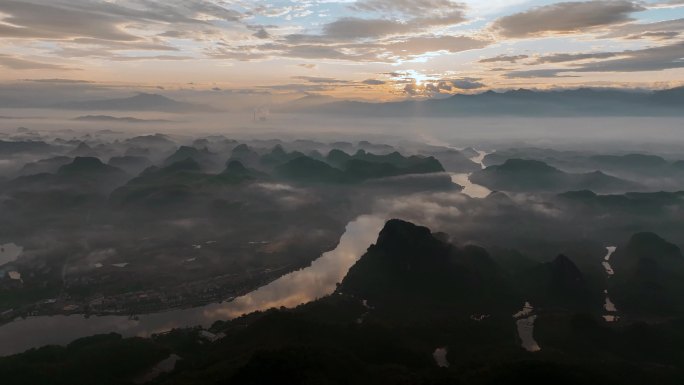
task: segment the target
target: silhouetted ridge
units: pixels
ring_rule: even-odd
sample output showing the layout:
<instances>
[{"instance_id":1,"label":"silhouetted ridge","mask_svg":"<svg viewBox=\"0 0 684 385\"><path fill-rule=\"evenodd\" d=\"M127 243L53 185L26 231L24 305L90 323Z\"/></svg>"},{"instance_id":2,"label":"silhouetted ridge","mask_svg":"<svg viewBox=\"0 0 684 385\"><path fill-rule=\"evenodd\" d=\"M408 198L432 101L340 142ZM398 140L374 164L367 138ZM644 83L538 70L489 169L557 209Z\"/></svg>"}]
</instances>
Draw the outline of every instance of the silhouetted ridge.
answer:
<instances>
[{"instance_id":1,"label":"silhouetted ridge","mask_svg":"<svg viewBox=\"0 0 684 385\"><path fill-rule=\"evenodd\" d=\"M103 173L111 173L122 172L118 168L102 163L100 159L93 157L76 157L71 163L60 167L57 173L60 175L68 176L72 176L84 174Z\"/></svg>"},{"instance_id":2,"label":"silhouetted ridge","mask_svg":"<svg viewBox=\"0 0 684 385\"><path fill-rule=\"evenodd\" d=\"M570 290L575 289L584 284L584 277L582 273L575 264L566 256L561 254L554 259L550 264L551 278L552 285L561 290Z\"/></svg>"},{"instance_id":3,"label":"silhouetted ridge","mask_svg":"<svg viewBox=\"0 0 684 385\"><path fill-rule=\"evenodd\" d=\"M490 166L483 170L473 173L469 179L474 182L485 186L493 190L516 191L547 191L580 190L589 190L601 192L635 190L643 187L636 183L611 176L599 171L587 173L566 173L539 160L521 159L508 159L503 164Z\"/></svg>"},{"instance_id":4,"label":"silhouetted ridge","mask_svg":"<svg viewBox=\"0 0 684 385\"><path fill-rule=\"evenodd\" d=\"M643 314L676 315L684 315L684 260L680 248L657 235L649 232L641 232L633 235L625 246L619 247L611 261L615 271L615 277L612 281L613 285L610 292L614 295L613 299L618 308L628 313Z\"/></svg>"},{"instance_id":5,"label":"silhouetted ridge","mask_svg":"<svg viewBox=\"0 0 684 385\"><path fill-rule=\"evenodd\" d=\"M335 183L344 182L346 179L342 171L335 168L322 161L316 160L306 156L301 156L285 163L279 166L275 169L277 175L289 179L302 182L320 182Z\"/></svg>"},{"instance_id":6,"label":"silhouetted ridge","mask_svg":"<svg viewBox=\"0 0 684 385\"><path fill-rule=\"evenodd\" d=\"M177 161L161 169L162 170L168 172L190 171L191 172L200 172L201 168L200 164L195 160L191 158L187 158L182 160Z\"/></svg>"},{"instance_id":7,"label":"silhouetted ridge","mask_svg":"<svg viewBox=\"0 0 684 385\"><path fill-rule=\"evenodd\" d=\"M448 248L447 244L434 237L430 230L426 227L416 225L412 223L397 219L392 219L387 222L379 234L377 241L373 248L387 253L401 255L425 254L426 258L433 256L433 252L445 252Z\"/></svg>"},{"instance_id":8,"label":"silhouetted ridge","mask_svg":"<svg viewBox=\"0 0 684 385\"><path fill-rule=\"evenodd\" d=\"M645 257L661 259L668 258L682 259L682 254L679 247L667 241L654 233L648 232L642 232L633 235L626 246L630 254L636 257Z\"/></svg>"},{"instance_id":9,"label":"silhouetted ridge","mask_svg":"<svg viewBox=\"0 0 684 385\"><path fill-rule=\"evenodd\" d=\"M471 245L459 248L448 243L444 234L434 234L427 228L394 218L386 223L377 240L350 270L340 285L339 291L364 299L391 313L404 313L407 305L425 309L440 309L440 314L460 314L479 311L487 312L512 311L518 299L487 252L483 248ZM415 312L403 315L409 318L416 316Z\"/></svg>"},{"instance_id":10,"label":"silhouetted ridge","mask_svg":"<svg viewBox=\"0 0 684 385\"><path fill-rule=\"evenodd\" d=\"M75 156L88 157L92 157L95 155L95 151L88 144L84 142L80 142L76 148L69 153L69 155Z\"/></svg>"},{"instance_id":11,"label":"silhouetted ridge","mask_svg":"<svg viewBox=\"0 0 684 385\"><path fill-rule=\"evenodd\" d=\"M235 160L230 160L227 165L226 167L226 171L229 172L239 174L245 174L249 172L247 168L239 161Z\"/></svg>"},{"instance_id":12,"label":"silhouetted ridge","mask_svg":"<svg viewBox=\"0 0 684 385\"><path fill-rule=\"evenodd\" d=\"M341 166L353 157L342 150L336 149L332 149L328 154L325 159L331 164L337 166Z\"/></svg>"},{"instance_id":13,"label":"silhouetted ridge","mask_svg":"<svg viewBox=\"0 0 684 385\"><path fill-rule=\"evenodd\" d=\"M541 161L536 160L522 159L509 159L502 165L497 167L497 170L501 171L510 172L521 172L541 174L560 174L561 171Z\"/></svg>"}]
</instances>

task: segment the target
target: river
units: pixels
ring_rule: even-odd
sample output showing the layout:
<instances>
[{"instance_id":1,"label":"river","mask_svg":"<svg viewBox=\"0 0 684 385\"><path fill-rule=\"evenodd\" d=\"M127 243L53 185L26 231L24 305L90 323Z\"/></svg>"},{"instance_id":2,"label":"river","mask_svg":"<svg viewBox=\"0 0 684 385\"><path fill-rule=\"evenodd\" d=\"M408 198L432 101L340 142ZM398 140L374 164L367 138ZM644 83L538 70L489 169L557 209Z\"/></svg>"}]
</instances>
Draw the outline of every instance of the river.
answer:
<instances>
[{"instance_id":1,"label":"river","mask_svg":"<svg viewBox=\"0 0 684 385\"><path fill-rule=\"evenodd\" d=\"M8 263L13 262L22 254L23 248L13 243L6 244L0 244L0 266Z\"/></svg>"},{"instance_id":2,"label":"river","mask_svg":"<svg viewBox=\"0 0 684 385\"><path fill-rule=\"evenodd\" d=\"M608 290L606 288L604 291L605 296L604 309L607 313L602 316L606 322L615 322L619 321L619 316L616 314L618 310L615 305L612 301L609 296ZM610 259L617 249L614 245L609 247L605 247L607 252L602 263L608 279L614 276L615 273L610 263Z\"/></svg>"},{"instance_id":3,"label":"river","mask_svg":"<svg viewBox=\"0 0 684 385\"><path fill-rule=\"evenodd\" d=\"M462 193L471 197L472 198L485 198L492 192L488 188L471 182L469 178L471 174L461 173L453 173L451 176L452 182L463 187ZM479 150L476 150L479 154L469 159L480 165L483 170L485 167L483 161L488 152Z\"/></svg>"},{"instance_id":4,"label":"river","mask_svg":"<svg viewBox=\"0 0 684 385\"><path fill-rule=\"evenodd\" d=\"M176 328L200 325L206 327L218 320L230 319L255 311L276 307L294 307L332 293L349 269L376 239L386 220L378 216L364 215L349 223L337 247L333 250L325 253L308 267L288 274L248 294L228 302L205 305L207 306L140 315L136 320L125 316L93 316L86 318L82 315L63 315L30 317L13 321L0 327L0 355L8 355L18 353L31 348L51 344L66 344L76 339L97 334L116 332L126 337L135 336L147 336Z\"/></svg>"},{"instance_id":5,"label":"river","mask_svg":"<svg viewBox=\"0 0 684 385\"><path fill-rule=\"evenodd\" d=\"M542 349L534 338L534 325L537 315L533 315L534 307L529 302L525 302L524 307L512 316L516 319L516 325L518 334L521 341L521 346L526 350L530 352L537 352Z\"/></svg>"}]
</instances>

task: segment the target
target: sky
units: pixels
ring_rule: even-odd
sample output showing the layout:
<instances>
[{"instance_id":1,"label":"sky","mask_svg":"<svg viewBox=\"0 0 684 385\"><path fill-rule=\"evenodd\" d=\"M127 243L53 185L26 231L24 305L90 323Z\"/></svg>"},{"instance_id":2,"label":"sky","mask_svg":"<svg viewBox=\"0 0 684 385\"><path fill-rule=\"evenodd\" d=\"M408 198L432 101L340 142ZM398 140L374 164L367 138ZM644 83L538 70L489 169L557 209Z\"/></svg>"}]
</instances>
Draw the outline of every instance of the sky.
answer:
<instances>
[{"instance_id":1,"label":"sky","mask_svg":"<svg viewBox=\"0 0 684 385\"><path fill-rule=\"evenodd\" d=\"M563 2L532 0L345 0L207 1L179 0L0 0L0 81L4 84L82 83L142 89L176 90L186 88L202 91L279 95L320 95L359 100L390 100L410 98L437 98L459 93L476 93L491 89L583 87L667 88L684 84L684 0Z\"/></svg>"}]
</instances>

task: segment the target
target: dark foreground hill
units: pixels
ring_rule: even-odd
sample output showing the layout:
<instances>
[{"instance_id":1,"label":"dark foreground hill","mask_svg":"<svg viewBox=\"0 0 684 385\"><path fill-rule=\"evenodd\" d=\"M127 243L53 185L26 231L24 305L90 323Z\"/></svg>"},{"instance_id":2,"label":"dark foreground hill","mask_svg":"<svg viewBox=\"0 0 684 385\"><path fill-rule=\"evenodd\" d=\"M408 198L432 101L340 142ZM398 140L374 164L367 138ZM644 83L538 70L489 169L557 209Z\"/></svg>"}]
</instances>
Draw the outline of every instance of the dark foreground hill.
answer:
<instances>
[{"instance_id":1,"label":"dark foreground hill","mask_svg":"<svg viewBox=\"0 0 684 385\"><path fill-rule=\"evenodd\" d=\"M215 323L208 332L198 328L176 330L146 338L122 338L114 333L82 339L63 347L51 346L0 359L0 375L4 384L129 384L149 380L156 384L283 384L567 384L682 384L684 365L680 354L684 346L684 319L676 317L611 326L590 310L575 310L575 301L581 300L587 278L565 255L530 269L530 278L540 279L534 290L549 290L546 300L574 298L570 307L560 303L532 310L536 320L533 334L543 349L533 354L521 348L514 317L508 311L508 301L532 293L507 284L511 277L500 270L485 250L474 246L458 247L446 241L446 236L407 222L392 220L385 225L377 240L357 262L334 294L294 309L273 309ZM681 259L680 250L651 234L635 235L625 248L624 257L628 266L648 254L659 260ZM480 301L492 310L487 314L469 314ZM157 364L170 362L169 373L152 373ZM437 352L445 353L440 366L433 355Z\"/></svg>"}]
</instances>

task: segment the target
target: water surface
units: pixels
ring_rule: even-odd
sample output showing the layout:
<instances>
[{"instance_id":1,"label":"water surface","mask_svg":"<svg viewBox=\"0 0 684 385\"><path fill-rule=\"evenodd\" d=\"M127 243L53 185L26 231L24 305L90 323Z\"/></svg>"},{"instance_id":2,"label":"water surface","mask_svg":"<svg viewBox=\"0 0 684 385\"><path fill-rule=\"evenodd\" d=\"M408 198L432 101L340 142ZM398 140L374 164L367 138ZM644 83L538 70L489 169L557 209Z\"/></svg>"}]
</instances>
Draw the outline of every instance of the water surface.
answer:
<instances>
[{"instance_id":1,"label":"water surface","mask_svg":"<svg viewBox=\"0 0 684 385\"><path fill-rule=\"evenodd\" d=\"M125 316L94 316L86 318L82 315L66 315L30 317L16 320L0 327L0 355L14 354L35 347L51 344L65 344L82 337L103 333L116 332L126 337L133 336L148 336L153 333L159 333L175 328L201 325L207 327L216 321L230 319L252 312L277 307L294 307L332 293L349 269L376 239L385 222L384 218L367 215L358 218L347 225L346 230L335 250L325 253L308 267L288 274L248 294L228 302L205 305L207 306L140 315L136 320Z\"/></svg>"},{"instance_id":2,"label":"water surface","mask_svg":"<svg viewBox=\"0 0 684 385\"><path fill-rule=\"evenodd\" d=\"M453 173L451 176L452 182L463 187L462 193L471 197L472 198L485 198L492 192L488 188L474 183L470 181L470 174L462 173ZM478 154L477 156L470 158L470 160L480 165L483 170L486 167L483 163L484 157L489 153L485 151L477 150Z\"/></svg>"},{"instance_id":3,"label":"water surface","mask_svg":"<svg viewBox=\"0 0 684 385\"><path fill-rule=\"evenodd\" d=\"M619 316L615 314L619 311L618 310L615 305L612 301L609 296L608 290L606 288L604 291L605 296L604 309L608 314L603 315L604 320L610 323L619 321ZM609 279L613 277L615 273L610 263L610 259L618 247L613 246L605 247L607 252L602 263L603 266L608 278Z\"/></svg>"},{"instance_id":4,"label":"water surface","mask_svg":"<svg viewBox=\"0 0 684 385\"><path fill-rule=\"evenodd\" d=\"M529 302L525 302L524 307L512 316L517 319L516 324L519 337L521 341L521 346L529 352L537 352L541 350L541 348L534 338L534 325L537 315L532 315L534 308Z\"/></svg>"},{"instance_id":5,"label":"water surface","mask_svg":"<svg viewBox=\"0 0 684 385\"><path fill-rule=\"evenodd\" d=\"M0 244L0 266L8 263L13 262L20 256L23 251L23 248L13 243L8 243L6 244Z\"/></svg>"}]
</instances>

